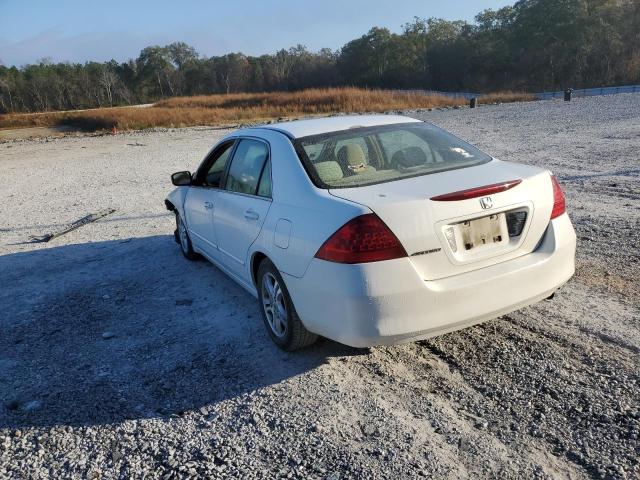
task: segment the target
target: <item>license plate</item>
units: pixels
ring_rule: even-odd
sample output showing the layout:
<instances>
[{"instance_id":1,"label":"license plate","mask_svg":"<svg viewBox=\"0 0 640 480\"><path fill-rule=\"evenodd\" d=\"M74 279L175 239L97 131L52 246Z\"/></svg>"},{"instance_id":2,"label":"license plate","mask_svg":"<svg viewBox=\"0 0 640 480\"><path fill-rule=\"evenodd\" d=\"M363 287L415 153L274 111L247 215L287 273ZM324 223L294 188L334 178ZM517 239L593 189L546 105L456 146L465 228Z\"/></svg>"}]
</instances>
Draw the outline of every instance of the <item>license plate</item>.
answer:
<instances>
[{"instance_id":1,"label":"license plate","mask_svg":"<svg viewBox=\"0 0 640 480\"><path fill-rule=\"evenodd\" d=\"M463 247L467 251L484 246L503 242L509 239L505 238L503 226L506 222L506 220L503 213L500 213L480 218L459 223L458 226Z\"/></svg>"}]
</instances>

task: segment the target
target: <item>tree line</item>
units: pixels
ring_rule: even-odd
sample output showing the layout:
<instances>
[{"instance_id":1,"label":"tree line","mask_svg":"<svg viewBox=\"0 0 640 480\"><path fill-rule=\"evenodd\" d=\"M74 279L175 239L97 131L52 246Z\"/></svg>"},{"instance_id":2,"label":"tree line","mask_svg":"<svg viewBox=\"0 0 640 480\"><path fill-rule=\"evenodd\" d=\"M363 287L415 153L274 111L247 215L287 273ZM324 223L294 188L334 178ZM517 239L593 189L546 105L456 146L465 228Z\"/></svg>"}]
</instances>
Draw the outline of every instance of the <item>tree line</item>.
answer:
<instances>
[{"instance_id":1,"label":"tree line","mask_svg":"<svg viewBox=\"0 0 640 480\"><path fill-rule=\"evenodd\" d=\"M240 92L289 91L313 87L352 86L392 89L425 89L481 92L503 90L541 91L577 87L640 83L640 0L521 0L512 5L496 10L484 10L476 16L474 23L419 17L404 25L400 34L378 26L338 50L324 49L314 53L301 45L269 55L253 56L236 53L210 57L200 56L193 47L181 42L144 48L136 59L123 62L52 63L46 60L20 67L0 66L0 113L77 109L145 103L174 96Z\"/></svg>"}]
</instances>

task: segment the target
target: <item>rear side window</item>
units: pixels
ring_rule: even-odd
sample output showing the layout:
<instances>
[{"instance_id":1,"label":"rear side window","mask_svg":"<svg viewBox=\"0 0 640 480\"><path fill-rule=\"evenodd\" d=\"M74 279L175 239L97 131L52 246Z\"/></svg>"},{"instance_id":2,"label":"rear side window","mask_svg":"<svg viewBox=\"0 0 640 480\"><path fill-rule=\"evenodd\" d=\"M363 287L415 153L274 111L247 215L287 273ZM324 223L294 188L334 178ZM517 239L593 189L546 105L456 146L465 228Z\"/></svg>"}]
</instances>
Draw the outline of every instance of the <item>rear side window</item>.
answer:
<instances>
[{"instance_id":1,"label":"rear side window","mask_svg":"<svg viewBox=\"0 0 640 480\"><path fill-rule=\"evenodd\" d=\"M271 167L271 163L268 159L263 169L260 180L258 188L257 195L263 197L267 198L271 198L272 194Z\"/></svg>"},{"instance_id":2,"label":"rear side window","mask_svg":"<svg viewBox=\"0 0 640 480\"><path fill-rule=\"evenodd\" d=\"M296 139L297 150L307 171L317 185L326 188L356 187L398 180L404 178L478 165L490 161L491 157L463 141L439 128L429 124L420 122L359 128Z\"/></svg>"},{"instance_id":3,"label":"rear side window","mask_svg":"<svg viewBox=\"0 0 640 480\"><path fill-rule=\"evenodd\" d=\"M237 147L230 166L225 185L225 189L234 192L256 195L262 171L269 154L268 146L264 143L260 141L251 139L242 139Z\"/></svg>"}]
</instances>

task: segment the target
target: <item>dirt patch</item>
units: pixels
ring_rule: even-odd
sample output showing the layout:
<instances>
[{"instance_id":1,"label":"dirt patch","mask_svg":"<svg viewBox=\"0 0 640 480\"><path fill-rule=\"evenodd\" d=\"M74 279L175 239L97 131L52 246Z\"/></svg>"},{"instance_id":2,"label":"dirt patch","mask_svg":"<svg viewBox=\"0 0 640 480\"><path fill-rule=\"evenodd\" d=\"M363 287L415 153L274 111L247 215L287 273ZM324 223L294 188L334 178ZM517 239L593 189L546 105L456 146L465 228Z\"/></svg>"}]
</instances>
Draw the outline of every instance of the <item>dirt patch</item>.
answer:
<instances>
[{"instance_id":1,"label":"dirt patch","mask_svg":"<svg viewBox=\"0 0 640 480\"><path fill-rule=\"evenodd\" d=\"M56 126L54 127L30 127L11 129L0 129L0 141L5 140L9 140L24 139L36 137L59 137L64 136L70 133L79 132L78 128L70 126Z\"/></svg>"}]
</instances>

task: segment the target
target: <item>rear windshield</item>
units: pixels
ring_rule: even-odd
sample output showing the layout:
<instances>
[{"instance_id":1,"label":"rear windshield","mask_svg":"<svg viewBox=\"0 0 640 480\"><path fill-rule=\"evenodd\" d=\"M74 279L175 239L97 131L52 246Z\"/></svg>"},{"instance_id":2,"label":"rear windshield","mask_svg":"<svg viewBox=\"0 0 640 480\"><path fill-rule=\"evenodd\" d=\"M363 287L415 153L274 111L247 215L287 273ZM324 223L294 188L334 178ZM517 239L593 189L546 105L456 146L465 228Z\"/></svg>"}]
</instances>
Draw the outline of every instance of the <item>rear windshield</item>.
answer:
<instances>
[{"instance_id":1,"label":"rear windshield","mask_svg":"<svg viewBox=\"0 0 640 480\"><path fill-rule=\"evenodd\" d=\"M307 171L316 185L325 188L338 188L355 187L387 182L409 177L478 165L490 161L491 157L443 130L428 123L414 122L411 123L359 128L305 137L296 140L297 151Z\"/></svg>"}]
</instances>

